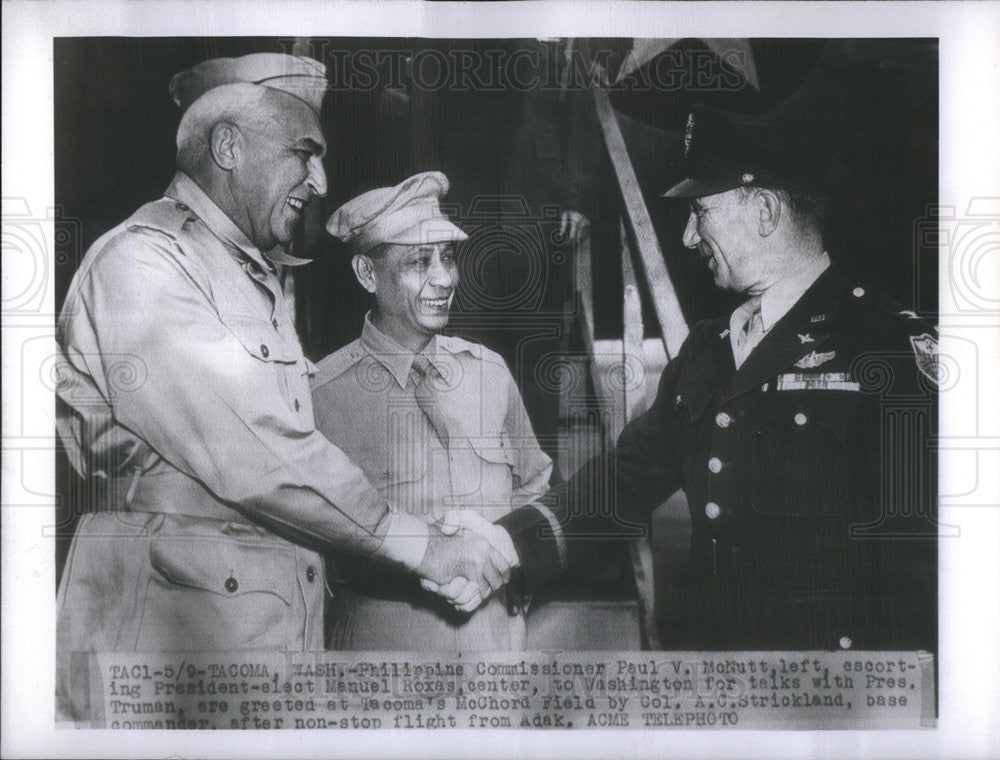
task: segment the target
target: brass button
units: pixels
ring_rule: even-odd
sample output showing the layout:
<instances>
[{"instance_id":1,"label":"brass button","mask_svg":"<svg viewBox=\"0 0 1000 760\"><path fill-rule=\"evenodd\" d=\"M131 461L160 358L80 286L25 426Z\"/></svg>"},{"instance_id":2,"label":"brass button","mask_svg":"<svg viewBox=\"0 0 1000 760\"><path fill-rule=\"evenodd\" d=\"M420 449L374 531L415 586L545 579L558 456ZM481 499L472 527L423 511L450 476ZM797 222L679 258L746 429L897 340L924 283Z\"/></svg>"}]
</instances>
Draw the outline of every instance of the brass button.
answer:
<instances>
[{"instance_id":1,"label":"brass button","mask_svg":"<svg viewBox=\"0 0 1000 760\"><path fill-rule=\"evenodd\" d=\"M851 648L853 642L849 637L845 636L840 638L839 644L842 649L847 649Z\"/></svg>"},{"instance_id":2,"label":"brass button","mask_svg":"<svg viewBox=\"0 0 1000 760\"><path fill-rule=\"evenodd\" d=\"M233 577L229 577L225 582L225 590L231 593L235 593L239 588L239 584L237 580Z\"/></svg>"},{"instance_id":3,"label":"brass button","mask_svg":"<svg viewBox=\"0 0 1000 760\"><path fill-rule=\"evenodd\" d=\"M705 511L706 516L710 519L713 520L717 519L721 513L721 509L718 504L714 502L710 502L706 504Z\"/></svg>"},{"instance_id":4,"label":"brass button","mask_svg":"<svg viewBox=\"0 0 1000 760\"><path fill-rule=\"evenodd\" d=\"M725 412L721 412L716 415L715 422L719 428L727 428L731 425L733 420L731 416Z\"/></svg>"},{"instance_id":5,"label":"brass button","mask_svg":"<svg viewBox=\"0 0 1000 760\"><path fill-rule=\"evenodd\" d=\"M852 292L854 296L859 298L864 296L865 292L864 288L860 287L855 287Z\"/></svg>"},{"instance_id":6,"label":"brass button","mask_svg":"<svg viewBox=\"0 0 1000 760\"><path fill-rule=\"evenodd\" d=\"M794 421L796 425L803 426L808 422L808 418L805 414L800 412L794 416Z\"/></svg>"},{"instance_id":7,"label":"brass button","mask_svg":"<svg viewBox=\"0 0 1000 760\"><path fill-rule=\"evenodd\" d=\"M307 567L306 575L307 581L311 583L315 581L315 569L311 566Z\"/></svg>"},{"instance_id":8,"label":"brass button","mask_svg":"<svg viewBox=\"0 0 1000 760\"><path fill-rule=\"evenodd\" d=\"M708 467L711 472L716 474L720 472L722 468L722 464L721 460L717 457L711 457L708 461Z\"/></svg>"},{"instance_id":9,"label":"brass button","mask_svg":"<svg viewBox=\"0 0 1000 760\"><path fill-rule=\"evenodd\" d=\"M269 350L266 344L261 344L260 350L261 350L262 355L265 359L269 357Z\"/></svg>"}]
</instances>

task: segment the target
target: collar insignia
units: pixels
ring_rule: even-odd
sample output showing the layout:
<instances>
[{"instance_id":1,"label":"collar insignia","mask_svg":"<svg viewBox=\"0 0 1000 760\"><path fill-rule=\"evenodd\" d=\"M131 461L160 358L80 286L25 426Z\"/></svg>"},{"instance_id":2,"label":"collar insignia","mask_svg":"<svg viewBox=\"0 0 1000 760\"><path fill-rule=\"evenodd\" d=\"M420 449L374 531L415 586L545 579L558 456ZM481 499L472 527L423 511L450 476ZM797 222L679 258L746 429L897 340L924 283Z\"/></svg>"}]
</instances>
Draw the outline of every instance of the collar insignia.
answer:
<instances>
[{"instance_id":1,"label":"collar insignia","mask_svg":"<svg viewBox=\"0 0 1000 760\"><path fill-rule=\"evenodd\" d=\"M823 314L818 314L810 317L810 323L817 323L825 321L827 315Z\"/></svg>"},{"instance_id":2,"label":"collar insignia","mask_svg":"<svg viewBox=\"0 0 1000 760\"><path fill-rule=\"evenodd\" d=\"M730 330L731 329L727 328L720 333L719 334L719 338L722 339L726 337L730 332Z\"/></svg>"},{"instance_id":3,"label":"collar insignia","mask_svg":"<svg viewBox=\"0 0 1000 760\"><path fill-rule=\"evenodd\" d=\"M804 369L811 369L820 366L835 357L835 351L820 353L812 351L796 362L793 366Z\"/></svg>"},{"instance_id":4,"label":"collar insignia","mask_svg":"<svg viewBox=\"0 0 1000 760\"><path fill-rule=\"evenodd\" d=\"M814 342L814 338L813 338L808 334L797 334L801 344L804 344Z\"/></svg>"}]
</instances>

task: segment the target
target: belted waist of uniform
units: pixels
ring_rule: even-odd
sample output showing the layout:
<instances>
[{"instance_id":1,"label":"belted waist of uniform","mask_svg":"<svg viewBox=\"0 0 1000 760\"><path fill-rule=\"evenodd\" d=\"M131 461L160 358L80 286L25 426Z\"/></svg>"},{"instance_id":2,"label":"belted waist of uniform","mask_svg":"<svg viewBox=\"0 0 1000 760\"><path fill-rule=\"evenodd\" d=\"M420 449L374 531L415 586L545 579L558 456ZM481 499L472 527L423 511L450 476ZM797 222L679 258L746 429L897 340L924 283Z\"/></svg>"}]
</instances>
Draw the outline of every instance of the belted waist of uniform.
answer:
<instances>
[{"instance_id":1,"label":"belted waist of uniform","mask_svg":"<svg viewBox=\"0 0 1000 760\"><path fill-rule=\"evenodd\" d=\"M136 474L108 479L103 486L104 493L97 511L115 511L171 514L232 522L253 523L245 515L221 502L197 481L179 472L169 472L154 474Z\"/></svg>"}]
</instances>

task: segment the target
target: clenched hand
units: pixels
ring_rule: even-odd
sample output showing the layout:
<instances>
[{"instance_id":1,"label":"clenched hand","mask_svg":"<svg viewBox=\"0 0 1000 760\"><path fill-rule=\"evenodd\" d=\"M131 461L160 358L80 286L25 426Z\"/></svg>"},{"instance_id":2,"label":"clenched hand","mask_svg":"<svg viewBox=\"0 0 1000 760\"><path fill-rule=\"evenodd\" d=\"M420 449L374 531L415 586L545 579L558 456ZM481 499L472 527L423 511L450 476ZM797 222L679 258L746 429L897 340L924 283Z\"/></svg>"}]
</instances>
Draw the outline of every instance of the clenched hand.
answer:
<instances>
[{"instance_id":1,"label":"clenched hand","mask_svg":"<svg viewBox=\"0 0 1000 760\"><path fill-rule=\"evenodd\" d=\"M431 526L427 550L417 571L425 588L443 596L459 610L467 612L474 610L510 579L511 565L489 542L471 530L456 526Z\"/></svg>"}]
</instances>

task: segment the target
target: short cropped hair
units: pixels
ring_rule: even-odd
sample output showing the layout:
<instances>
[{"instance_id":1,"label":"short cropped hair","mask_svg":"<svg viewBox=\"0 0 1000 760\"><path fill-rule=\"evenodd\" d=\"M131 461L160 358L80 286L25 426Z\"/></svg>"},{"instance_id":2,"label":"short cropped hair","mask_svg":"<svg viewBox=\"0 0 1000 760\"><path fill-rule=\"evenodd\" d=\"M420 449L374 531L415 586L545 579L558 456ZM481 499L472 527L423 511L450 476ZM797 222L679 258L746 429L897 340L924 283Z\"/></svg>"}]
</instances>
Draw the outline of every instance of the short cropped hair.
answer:
<instances>
[{"instance_id":1,"label":"short cropped hair","mask_svg":"<svg viewBox=\"0 0 1000 760\"><path fill-rule=\"evenodd\" d=\"M778 188L747 186L738 187L741 201L747 200L755 191L765 189L775 194L792 212L800 226L811 227L821 234L825 235L829 209L829 201L827 197L821 194L801 191L790 191Z\"/></svg>"}]
</instances>

